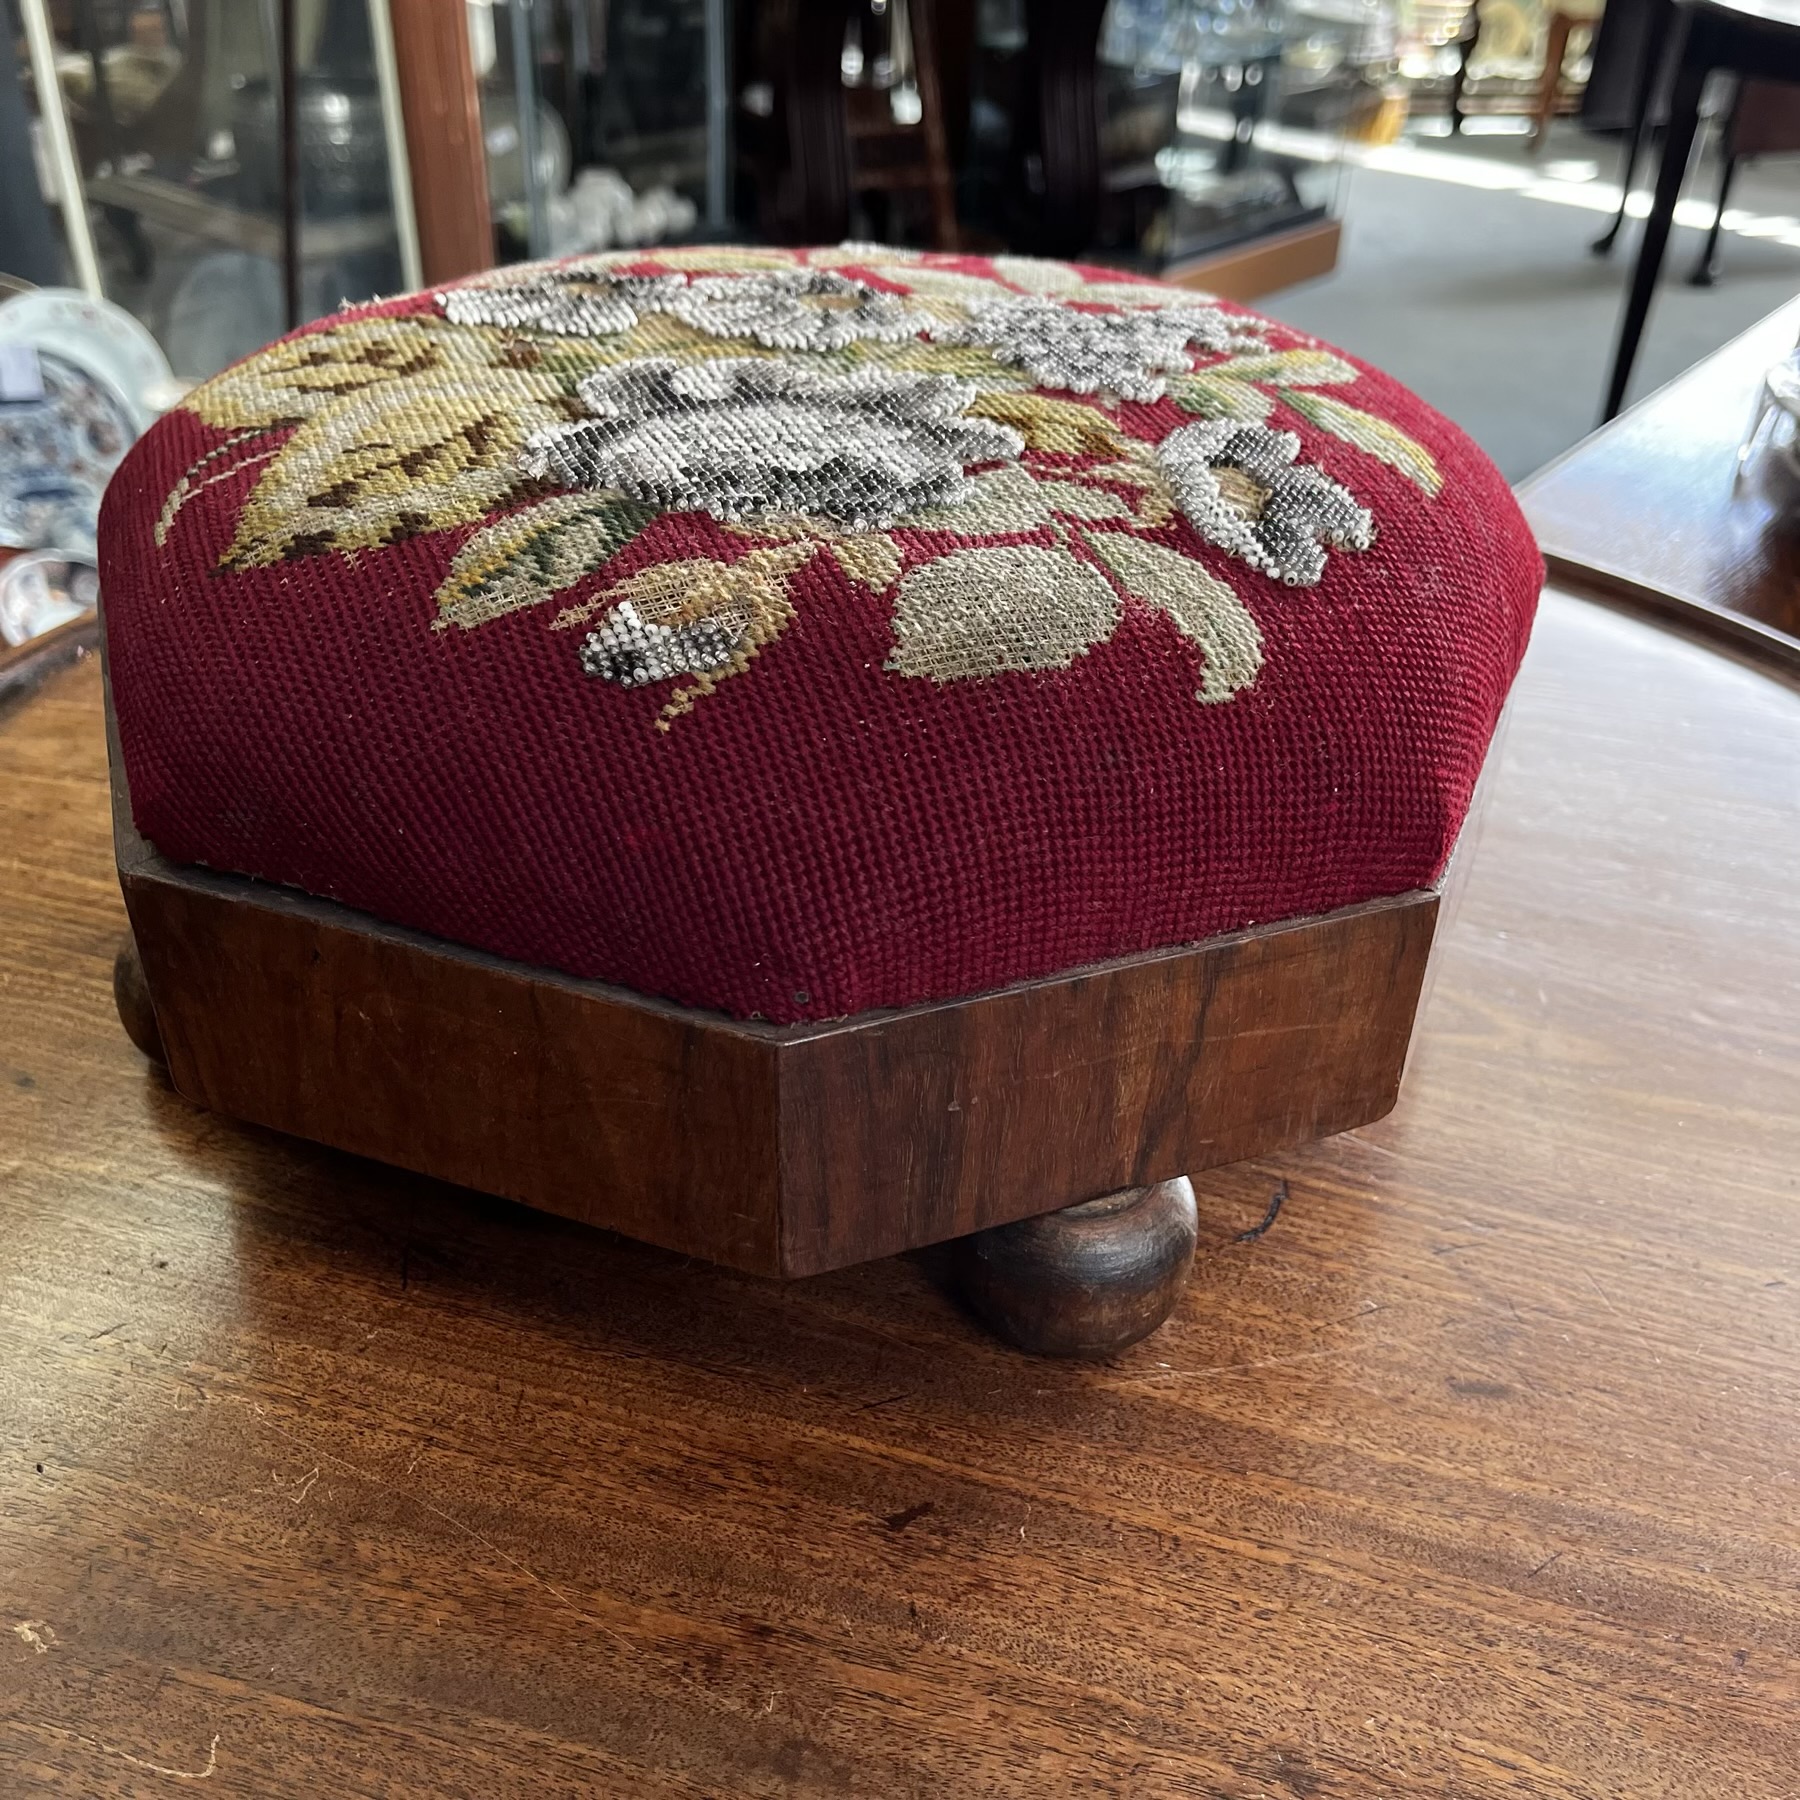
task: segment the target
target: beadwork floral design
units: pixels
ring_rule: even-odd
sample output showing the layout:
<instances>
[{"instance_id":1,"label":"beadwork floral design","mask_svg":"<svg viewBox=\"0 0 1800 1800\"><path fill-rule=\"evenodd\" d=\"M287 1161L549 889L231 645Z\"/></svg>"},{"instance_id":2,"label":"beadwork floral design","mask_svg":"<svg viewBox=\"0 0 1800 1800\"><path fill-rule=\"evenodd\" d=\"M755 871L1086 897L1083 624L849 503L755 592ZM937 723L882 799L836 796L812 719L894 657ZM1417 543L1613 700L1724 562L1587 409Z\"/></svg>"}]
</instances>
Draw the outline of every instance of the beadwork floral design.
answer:
<instances>
[{"instance_id":1,"label":"beadwork floral design","mask_svg":"<svg viewBox=\"0 0 1800 1800\"><path fill-rule=\"evenodd\" d=\"M687 364L657 358L627 363L586 378L578 391L588 418L538 430L526 443L525 471L562 485L612 489L672 511L704 511L726 521L763 513L820 514L858 530L886 524L921 507L953 505L964 496L966 466L1020 455L1021 435L1005 425L962 416L976 389L951 377L861 369L846 374L785 361L744 358Z\"/></svg>"},{"instance_id":2,"label":"beadwork floral design","mask_svg":"<svg viewBox=\"0 0 1800 1800\"><path fill-rule=\"evenodd\" d=\"M1111 393L1127 399L1149 401L1163 397L1167 375L1189 372L1194 350L1221 352L1244 348L1262 341L1222 312L1174 309L1151 312L1099 312L1080 310L1038 297L1019 295L975 306L963 331L966 340L989 348L1001 362L1023 368L1042 384L1081 394Z\"/></svg>"},{"instance_id":3,"label":"beadwork floral design","mask_svg":"<svg viewBox=\"0 0 1800 1800\"><path fill-rule=\"evenodd\" d=\"M1367 549L1374 539L1374 519L1346 490L1314 467L1296 463L1300 443L1296 434L1225 421L1184 425L1162 440L1156 452L1184 512L1206 539L1289 585L1314 585L1325 574L1325 546L1356 550Z\"/></svg>"},{"instance_id":4,"label":"beadwork floral design","mask_svg":"<svg viewBox=\"0 0 1800 1800\"><path fill-rule=\"evenodd\" d=\"M900 342L933 325L931 316L907 306L897 295L822 269L758 271L738 276L615 275L579 264L518 279L493 279L443 294L444 315L459 323L533 329L567 336L598 337L630 330L645 314L668 313L707 335L750 342L771 349L819 352L861 341Z\"/></svg>"},{"instance_id":5,"label":"beadwork floral design","mask_svg":"<svg viewBox=\"0 0 1800 1800\"><path fill-rule=\"evenodd\" d=\"M948 683L1075 670L1132 615L1178 631L1198 665L1197 700L1225 703L1257 679L1263 640L1233 568L1303 587L1325 579L1330 556L1367 550L1377 522L1344 480L1318 467L1280 414L1437 495L1443 478L1425 446L1342 396L1363 378L1354 365L1307 340L1179 289L1019 258L969 259L848 244L830 252L708 248L622 253L483 276L394 313L352 314L280 343L193 391L184 405L218 435L171 491L155 530L162 543L197 497L228 481L242 483L219 568L250 569L455 530L463 533L437 591L437 630L468 631L554 598L575 665L607 687L663 689L662 730L779 641L823 569L879 598L893 624L883 667L896 679ZM686 515L709 515L704 531L668 531L672 551L613 562L649 529Z\"/></svg>"}]
</instances>

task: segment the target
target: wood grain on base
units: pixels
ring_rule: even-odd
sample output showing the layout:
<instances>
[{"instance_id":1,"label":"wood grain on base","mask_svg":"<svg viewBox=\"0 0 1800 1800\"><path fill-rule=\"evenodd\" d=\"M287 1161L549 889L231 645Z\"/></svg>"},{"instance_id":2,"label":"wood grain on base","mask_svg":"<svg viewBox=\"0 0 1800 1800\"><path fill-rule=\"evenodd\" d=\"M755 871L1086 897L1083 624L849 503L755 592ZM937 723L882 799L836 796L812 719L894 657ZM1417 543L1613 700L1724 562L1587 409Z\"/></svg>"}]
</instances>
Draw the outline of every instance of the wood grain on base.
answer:
<instances>
[{"instance_id":1,"label":"wood grain on base","mask_svg":"<svg viewBox=\"0 0 1800 1800\"><path fill-rule=\"evenodd\" d=\"M1437 897L1426 893L1114 964L972 1000L818 1026L747 1025L463 950L293 892L168 864L146 851L122 869L124 891L176 1089L208 1108L758 1273L800 1275L867 1260L1367 1122L1392 1106L1429 947Z\"/></svg>"}]
</instances>

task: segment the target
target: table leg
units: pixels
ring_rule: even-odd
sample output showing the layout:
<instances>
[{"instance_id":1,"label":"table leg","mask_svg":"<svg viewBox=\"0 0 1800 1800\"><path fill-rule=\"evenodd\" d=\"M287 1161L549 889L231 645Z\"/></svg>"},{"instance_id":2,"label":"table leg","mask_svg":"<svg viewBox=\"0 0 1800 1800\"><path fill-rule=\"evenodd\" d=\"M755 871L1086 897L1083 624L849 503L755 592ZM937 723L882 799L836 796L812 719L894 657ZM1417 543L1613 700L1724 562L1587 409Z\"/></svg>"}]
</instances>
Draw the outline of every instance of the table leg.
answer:
<instances>
[{"instance_id":1,"label":"table leg","mask_svg":"<svg viewBox=\"0 0 1800 1800\"><path fill-rule=\"evenodd\" d=\"M1608 255L1625 222L1627 207L1641 150L1649 130L1649 115L1675 17L1674 0L1656 0L1648 17L1646 42L1633 105L1633 120L1621 176L1621 195L1617 212L1607 231L1589 246L1595 254Z\"/></svg>"},{"instance_id":2,"label":"table leg","mask_svg":"<svg viewBox=\"0 0 1800 1800\"><path fill-rule=\"evenodd\" d=\"M1601 422L1614 418L1621 408L1652 297L1697 128L1700 97L1712 60L1691 37L1677 76L1659 173L1622 321Z\"/></svg>"},{"instance_id":3,"label":"table leg","mask_svg":"<svg viewBox=\"0 0 1800 1800\"><path fill-rule=\"evenodd\" d=\"M1727 136L1714 218L1703 250L1689 277L1690 284L1699 287L1712 286L1718 274L1718 246L1724 213L1735 174L1738 159L1729 152L1729 136Z\"/></svg>"}]
</instances>

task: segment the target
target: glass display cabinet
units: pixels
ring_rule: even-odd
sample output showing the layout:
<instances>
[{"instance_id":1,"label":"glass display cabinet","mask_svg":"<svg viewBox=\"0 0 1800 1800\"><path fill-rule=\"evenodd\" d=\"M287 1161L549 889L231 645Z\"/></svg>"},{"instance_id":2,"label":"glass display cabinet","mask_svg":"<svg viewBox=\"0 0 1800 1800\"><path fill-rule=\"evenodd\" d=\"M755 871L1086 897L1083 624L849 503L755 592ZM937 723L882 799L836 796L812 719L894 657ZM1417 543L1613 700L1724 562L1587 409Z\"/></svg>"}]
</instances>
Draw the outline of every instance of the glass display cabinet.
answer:
<instances>
[{"instance_id":1,"label":"glass display cabinet","mask_svg":"<svg viewBox=\"0 0 1800 1800\"><path fill-rule=\"evenodd\" d=\"M1096 245L1110 259L1165 276L1268 238L1326 224L1338 210L1345 136L1377 115L1395 54L1391 16L1377 0L1110 0L1100 34L1098 66L1103 190Z\"/></svg>"},{"instance_id":2,"label":"glass display cabinet","mask_svg":"<svg viewBox=\"0 0 1800 1800\"><path fill-rule=\"evenodd\" d=\"M500 260L567 255L689 237L705 222L719 236L728 224L719 120L729 104L724 88L725 0L470 0L470 54L479 91L490 200Z\"/></svg>"},{"instance_id":3,"label":"glass display cabinet","mask_svg":"<svg viewBox=\"0 0 1800 1800\"><path fill-rule=\"evenodd\" d=\"M0 0L22 28L43 155L41 177L56 206L78 284L127 308L150 328L180 377L203 378L301 320L406 284L418 261L385 0ZM293 111L292 169L281 125L284 99ZM284 85L282 31L292 33Z\"/></svg>"}]
</instances>

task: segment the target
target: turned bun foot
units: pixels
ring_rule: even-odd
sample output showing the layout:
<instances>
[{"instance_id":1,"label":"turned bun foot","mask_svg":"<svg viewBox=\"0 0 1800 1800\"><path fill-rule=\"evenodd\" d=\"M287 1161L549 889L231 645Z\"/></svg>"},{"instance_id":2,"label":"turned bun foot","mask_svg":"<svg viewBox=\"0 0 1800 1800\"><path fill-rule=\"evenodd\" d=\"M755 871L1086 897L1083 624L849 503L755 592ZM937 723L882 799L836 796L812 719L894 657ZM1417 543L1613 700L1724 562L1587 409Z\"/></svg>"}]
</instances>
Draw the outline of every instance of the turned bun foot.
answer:
<instances>
[{"instance_id":1,"label":"turned bun foot","mask_svg":"<svg viewBox=\"0 0 1800 1800\"><path fill-rule=\"evenodd\" d=\"M1058 1356L1105 1357L1146 1337L1168 1318L1189 1276L1198 1235L1197 1205L1188 1179L1181 1177L1146 1188L1126 1189L1086 1203L974 1234L956 1245L957 1270L964 1295L975 1312L1000 1335L1030 1353Z\"/></svg>"},{"instance_id":2,"label":"turned bun foot","mask_svg":"<svg viewBox=\"0 0 1800 1800\"><path fill-rule=\"evenodd\" d=\"M115 1002L121 1023L131 1042L147 1057L159 1063L166 1061L161 1035L139 954L133 937L129 931L123 937L115 958L113 980Z\"/></svg>"}]
</instances>

